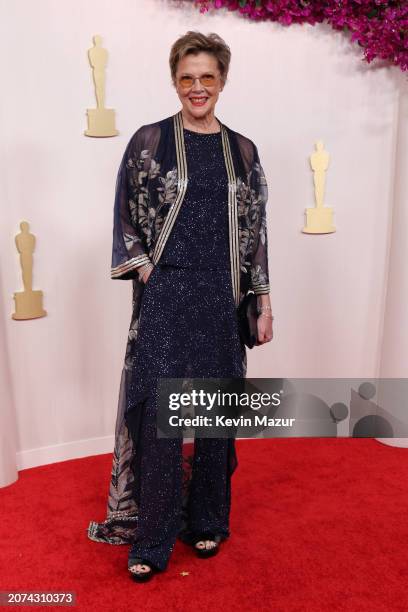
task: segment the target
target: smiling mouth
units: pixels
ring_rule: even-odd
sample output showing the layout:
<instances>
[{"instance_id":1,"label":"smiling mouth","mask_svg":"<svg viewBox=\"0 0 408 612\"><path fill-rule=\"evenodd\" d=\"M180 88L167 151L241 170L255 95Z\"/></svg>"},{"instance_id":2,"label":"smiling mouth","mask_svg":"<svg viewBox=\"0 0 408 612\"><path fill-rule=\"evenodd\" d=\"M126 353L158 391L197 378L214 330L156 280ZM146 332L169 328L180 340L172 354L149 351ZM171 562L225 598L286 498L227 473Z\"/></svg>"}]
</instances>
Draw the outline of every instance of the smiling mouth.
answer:
<instances>
[{"instance_id":1,"label":"smiling mouth","mask_svg":"<svg viewBox=\"0 0 408 612\"><path fill-rule=\"evenodd\" d=\"M203 106L206 102L208 99L207 97L199 98L192 97L188 99L190 100L190 102L195 106Z\"/></svg>"}]
</instances>

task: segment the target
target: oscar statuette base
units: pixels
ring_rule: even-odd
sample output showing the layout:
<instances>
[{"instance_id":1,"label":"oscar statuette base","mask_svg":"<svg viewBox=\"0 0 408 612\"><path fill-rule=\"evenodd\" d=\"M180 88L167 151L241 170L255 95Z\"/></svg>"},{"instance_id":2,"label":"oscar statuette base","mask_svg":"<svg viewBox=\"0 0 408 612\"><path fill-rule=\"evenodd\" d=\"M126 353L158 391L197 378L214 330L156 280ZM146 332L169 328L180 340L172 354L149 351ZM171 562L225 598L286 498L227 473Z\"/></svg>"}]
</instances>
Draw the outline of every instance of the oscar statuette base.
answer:
<instances>
[{"instance_id":1,"label":"oscar statuette base","mask_svg":"<svg viewBox=\"0 0 408 612\"><path fill-rule=\"evenodd\" d=\"M315 234L319 233L332 233L337 230L333 224L333 209L328 207L306 208L306 224L301 231L305 233Z\"/></svg>"},{"instance_id":2,"label":"oscar statuette base","mask_svg":"<svg viewBox=\"0 0 408 612\"><path fill-rule=\"evenodd\" d=\"M88 129L83 133L87 136L94 137L110 137L118 135L118 131L115 127L115 118L114 109L87 109Z\"/></svg>"},{"instance_id":3,"label":"oscar statuette base","mask_svg":"<svg viewBox=\"0 0 408 612\"><path fill-rule=\"evenodd\" d=\"M16 311L12 314L12 318L16 320L24 320L38 318L46 316L47 312L42 308L43 292L38 290L39 291L33 291L15 292L14 295L15 305Z\"/></svg>"}]
</instances>

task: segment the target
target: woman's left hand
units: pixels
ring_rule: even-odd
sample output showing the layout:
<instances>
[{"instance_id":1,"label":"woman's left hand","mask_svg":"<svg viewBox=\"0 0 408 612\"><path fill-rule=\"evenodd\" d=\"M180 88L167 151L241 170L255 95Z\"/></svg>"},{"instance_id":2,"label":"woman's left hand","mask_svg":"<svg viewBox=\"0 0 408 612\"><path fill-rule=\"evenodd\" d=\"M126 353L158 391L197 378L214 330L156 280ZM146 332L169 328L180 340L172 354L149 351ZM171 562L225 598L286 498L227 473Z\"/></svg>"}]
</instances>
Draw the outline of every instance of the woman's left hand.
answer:
<instances>
[{"instance_id":1,"label":"woman's left hand","mask_svg":"<svg viewBox=\"0 0 408 612\"><path fill-rule=\"evenodd\" d=\"M258 317L257 321L258 343L263 344L272 340L273 336L272 322L272 318L270 314L266 315L261 313Z\"/></svg>"},{"instance_id":2,"label":"woman's left hand","mask_svg":"<svg viewBox=\"0 0 408 612\"><path fill-rule=\"evenodd\" d=\"M259 315L257 319L257 340L258 344L263 344L272 340L273 336L272 325L273 320L272 317L272 310L269 292L268 294L262 294L258 295L257 303Z\"/></svg>"}]
</instances>

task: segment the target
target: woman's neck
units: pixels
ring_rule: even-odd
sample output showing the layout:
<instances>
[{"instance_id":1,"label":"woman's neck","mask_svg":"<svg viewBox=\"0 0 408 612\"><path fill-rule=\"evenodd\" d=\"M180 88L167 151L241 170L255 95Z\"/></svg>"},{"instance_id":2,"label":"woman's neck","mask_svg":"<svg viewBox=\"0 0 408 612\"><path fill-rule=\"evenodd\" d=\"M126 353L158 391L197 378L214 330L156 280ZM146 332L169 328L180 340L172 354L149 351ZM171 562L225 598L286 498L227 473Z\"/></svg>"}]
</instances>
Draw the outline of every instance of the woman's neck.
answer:
<instances>
[{"instance_id":1,"label":"woman's neck","mask_svg":"<svg viewBox=\"0 0 408 612\"><path fill-rule=\"evenodd\" d=\"M203 117L197 118L187 114L182 110L183 127L187 129L203 133L211 133L215 132L220 131L220 126L213 112L209 113Z\"/></svg>"}]
</instances>

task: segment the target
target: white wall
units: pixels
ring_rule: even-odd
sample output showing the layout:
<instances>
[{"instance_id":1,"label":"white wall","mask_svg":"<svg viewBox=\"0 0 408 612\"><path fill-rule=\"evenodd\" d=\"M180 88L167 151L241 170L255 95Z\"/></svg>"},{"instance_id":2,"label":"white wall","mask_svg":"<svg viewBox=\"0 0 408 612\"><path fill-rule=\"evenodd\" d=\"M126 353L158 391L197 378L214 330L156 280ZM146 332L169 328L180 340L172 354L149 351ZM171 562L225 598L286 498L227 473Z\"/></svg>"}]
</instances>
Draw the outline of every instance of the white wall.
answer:
<instances>
[{"instance_id":1,"label":"white wall","mask_svg":"<svg viewBox=\"0 0 408 612\"><path fill-rule=\"evenodd\" d=\"M15 415L18 434L18 467L26 467L64 458L111 451L120 377L131 312L131 282L109 280L114 186L118 165L129 138L140 125L169 116L179 110L179 101L170 83L168 56L172 41L190 29L219 32L232 48L232 62L228 85L220 97L216 114L224 123L255 140L267 175L270 197L268 207L270 272L276 336L270 344L249 351L248 377L371 377L379 375L388 253L391 229L398 134L398 100L407 86L396 68L368 66L360 58L362 50L328 27L294 26L286 28L270 23L253 23L225 11L203 15L189 5L181 9L165 0L74 1L15 0L0 4L1 110L1 247L2 310L5 341L1 347L10 369L11 389L7 409ZM109 53L106 105L116 109L118 138L93 139L83 136L86 108L95 106L93 84L86 54L94 34L100 34ZM12 321L13 292L22 289L19 261L13 240L21 220L28 220L37 239L34 263L34 289L43 289L48 316L34 321ZM336 234L324 236L302 235L305 208L314 205L312 176L308 159L316 139L322 139L331 155L325 203L335 209Z\"/></svg>"}]
</instances>

